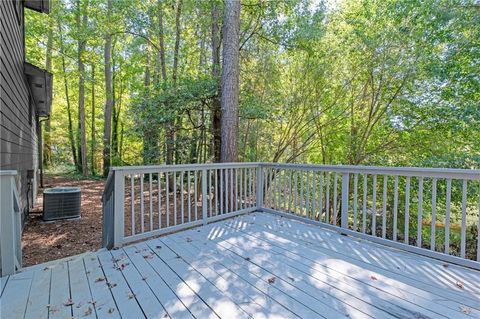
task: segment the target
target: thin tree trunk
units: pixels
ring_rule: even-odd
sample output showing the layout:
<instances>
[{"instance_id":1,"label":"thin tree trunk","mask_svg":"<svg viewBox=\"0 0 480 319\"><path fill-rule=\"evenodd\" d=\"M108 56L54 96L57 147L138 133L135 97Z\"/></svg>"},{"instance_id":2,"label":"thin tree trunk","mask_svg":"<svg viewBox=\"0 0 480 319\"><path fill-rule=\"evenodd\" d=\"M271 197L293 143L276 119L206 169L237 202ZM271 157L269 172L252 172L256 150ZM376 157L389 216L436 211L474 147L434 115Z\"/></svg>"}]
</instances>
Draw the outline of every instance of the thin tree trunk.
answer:
<instances>
[{"instance_id":1,"label":"thin tree trunk","mask_svg":"<svg viewBox=\"0 0 480 319\"><path fill-rule=\"evenodd\" d=\"M52 159L51 136L50 134L51 130L51 122L50 117L44 122L44 128L43 133L44 131L43 146L43 167L48 168L52 163ZM46 53L46 61L45 65L47 71L51 72L52 68L52 56L53 34L53 21L51 18L49 24L48 35Z\"/></svg>"},{"instance_id":2,"label":"thin tree trunk","mask_svg":"<svg viewBox=\"0 0 480 319\"><path fill-rule=\"evenodd\" d=\"M223 40L223 65L221 99L221 108L222 112L221 119L221 162L236 162L238 158L239 104L239 46L240 24L240 12L241 8L240 1L236 0L225 0L225 8L222 34Z\"/></svg>"},{"instance_id":3,"label":"thin tree trunk","mask_svg":"<svg viewBox=\"0 0 480 319\"><path fill-rule=\"evenodd\" d=\"M158 162L159 155L158 150L158 135L156 126L151 123L147 123L143 133L143 160L144 164L153 164ZM145 102L148 102L151 81L150 77L150 54L148 48L147 51L145 70L144 76L145 96Z\"/></svg>"},{"instance_id":4,"label":"thin tree trunk","mask_svg":"<svg viewBox=\"0 0 480 319\"><path fill-rule=\"evenodd\" d=\"M159 35L158 33L159 41L159 49L160 47L159 56L160 61L162 78L165 82L167 79L165 54L164 37L163 16L162 1L163 0L158 0L158 7L159 5L158 11Z\"/></svg>"},{"instance_id":5,"label":"thin tree trunk","mask_svg":"<svg viewBox=\"0 0 480 319\"><path fill-rule=\"evenodd\" d=\"M176 27L176 34L175 41L174 56L172 74L172 79L175 91L177 83L178 61L178 57L180 44L180 37L181 33L180 24L180 19L182 3L182 0L177 0L175 21ZM166 124L166 149L167 147L166 156L166 164L168 165L173 164L173 160L175 141L175 124L173 119L169 119Z\"/></svg>"},{"instance_id":6,"label":"thin tree trunk","mask_svg":"<svg viewBox=\"0 0 480 319\"><path fill-rule=\"evenodd\" d=\"M83 11L80 4L80 0L77 0L77 16L76 14L78 33L78 48L77 52L78 56L78 66L79 78L78 87L79 85L78 105L79 149L79 154L78 158L80 159L81 171L83 176L88 176L88 171L86 155L86 141L85 118L85 67L83 61L83 55L86 45L86 41L83 34L87 25L87 20L86 9L89 4L85 4Z\"/></svg>"},{"instance_id":7,"label":"thin tree trunk","mask_svg":"<svg viewBox=\"0 0 480 319\"><path fill-rule=\"evenodd\" d=\"M103 175L107 176L109 172L111 163L111 134L112 114L112 110L114 106L112 83L111 58L111 49L112 35L108 32L105 37L104 61L105 69L105 86L106 98L104 114L103 155ZM107 0L107 20L109 24L110 22L112 6L112 0Z\"/></svg>"},{"instance_id":8,"label":"thin tree trunk","mask_svg":"<svg viewBox=\"0 0 480 319\"><path fill-rule=\"evenodd\" d=\"M96 133L95 120L95 67L93 63L92 66L92 73L91 102L91 171L92 175L95 175L95 157L96 141L95 137Z\"/></svg>"},{"instance_id":9,"label":"thin tree trunk","mask_svg":"<svg viewBox=\"0 0 480 319\"><path fill-rule=\"evenodd\" d=\"M71 111L71 107L69 95L69 90L66 67L63 38L61 26L61 22L58 20L59 37L60 41L60 47L62 66L63 76L64 80L65 96L67 109L68 125L68 132L69 140L71 148L73 161L75 167L78 167L78 162L74 136L72 118Z\"/></svg>"},{"instance_id":10,"label":"thin tree trunk","mask_svg":"<svg viewBox=\"0 0 480 319\"><path fill-rule=\"evenodd\" d=\"M214 1L212 8L212 29L211 36L212 58L212 75L217 84L218 90L217 89L218 94L213 99L211 107L211 121L212 147L211 154L214 162L220 162L221 142L221 114L220 91L221 91L220 84L220 49L219 20L219 9L217 3Z\"/></svg>"}]
</instances>

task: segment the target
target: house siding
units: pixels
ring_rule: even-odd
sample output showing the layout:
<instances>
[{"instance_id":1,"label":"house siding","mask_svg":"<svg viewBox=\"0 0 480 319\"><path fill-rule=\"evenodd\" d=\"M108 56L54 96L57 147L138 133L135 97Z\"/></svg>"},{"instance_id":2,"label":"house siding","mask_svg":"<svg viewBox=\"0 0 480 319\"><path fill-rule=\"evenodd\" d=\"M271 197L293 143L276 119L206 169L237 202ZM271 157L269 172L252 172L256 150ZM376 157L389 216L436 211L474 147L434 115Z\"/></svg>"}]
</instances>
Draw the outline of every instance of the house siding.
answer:
<instances>
[{"instance_id":1,"label":"house siding","mask_svg":"<svg viewBox=\"0 0 480 319\"><path fill-rule=\"evenodd\" d=\"M25 52L24 47L24 8L18 1L9 0L0 2L0 50L0 132L0 170L18 170L17 185L19 193L21 210L25 219L36 197L38 168L38 122L25 78L24 71ZM34 170L34 178L29 185L27 176L27 170Z\"/></svg>"}]
</instances>

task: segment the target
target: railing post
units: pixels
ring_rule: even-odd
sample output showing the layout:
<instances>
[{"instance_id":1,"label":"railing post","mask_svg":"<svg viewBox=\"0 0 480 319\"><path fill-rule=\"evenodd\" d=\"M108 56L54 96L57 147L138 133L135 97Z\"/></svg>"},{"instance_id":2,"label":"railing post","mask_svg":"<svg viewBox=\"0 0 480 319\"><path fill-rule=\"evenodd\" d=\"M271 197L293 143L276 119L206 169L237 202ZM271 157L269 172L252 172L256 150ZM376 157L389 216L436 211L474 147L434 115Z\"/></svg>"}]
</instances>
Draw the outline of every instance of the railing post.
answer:
<instances>
[{"instance_id":1,"label":"railing post","mask_svg":"<svg viewBox=\"0 0 480 319\"><path fill-rule=\"evenodd\" d=\"M257 210L261 210L263 208L263 204L264 200L263 199L264 195L263 193L264 187L263 168L261 164L258 164L257 168L256 169L256 208Z\"/></svg>"},{"instance_id":2,"label":"railing post","mask_svg":"<svg viewBox=\"0 0 480 319\"><path fill-rule=\"evenodd\" d=\"M207 223L207 171L208 170L204 169L202 171L202 215L203 225L206 225Z\"/></svg>"},{"instance_id":3,"label":"railing post","mask_svg":"<svg viewBox=\"0 0 480 319\"><path fill-rule=\"evenodd\" d=\"M349 191L349 173L343 173L342 176L342 193L341 214L341 227L344 228L348 228L348 221Z\"/></svg>"},{"instance_id":4,"label":"railing post","mask_svg":"<svg viewBox=\"0 0 480 319\"><path fill-rule=\"evenodd\" d=\"M20 256L20 260L17 260L17 252L20 242L20 217L14 214L20 214L18 207L18 203L15 203L16 198L15 185L13 178L18 173L15 171L5 171L0 173L0 255L1 269L0 276L11 275L15 273L16 265L21 266L21 254Z\"/></svg>"},{"instance_id":5,"label":"railing post","mask_svg":"<svg viewBox=\"0 0 480 319\"><path fill-rule=\"evenodd\" d=\"M113 171L114 175L114 185L113 194L114 198L113 217L113 241L114 247L119 247L122 245L124 237L124 204L125 182L125 178L123 172L119 171ZM133 224L132 227L136 227Z\"/></svg>"}]
</instances>

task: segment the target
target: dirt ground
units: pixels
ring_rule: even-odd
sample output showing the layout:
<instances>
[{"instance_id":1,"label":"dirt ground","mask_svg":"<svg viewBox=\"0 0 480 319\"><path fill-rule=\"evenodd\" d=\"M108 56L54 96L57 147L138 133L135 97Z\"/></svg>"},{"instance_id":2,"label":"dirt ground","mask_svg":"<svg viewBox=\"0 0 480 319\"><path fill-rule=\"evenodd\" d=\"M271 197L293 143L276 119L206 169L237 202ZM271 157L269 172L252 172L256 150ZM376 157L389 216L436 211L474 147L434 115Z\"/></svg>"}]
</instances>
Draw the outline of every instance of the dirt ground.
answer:
<instances>
[{"instance_id":1,"label":"dirt ground","mask_svg":"<svg viewBox=\"0 0 480 319\"><path fill-rule=\"evenodd\" d=\"M44 178L44 184L45 188L61 186L74 186L81 187L82 196L81 209L81 219L66 220L51 222L45 222L42 220L43 194L41 188L38 196L37 203L30 215L24 229L22 241L23 259L23 266L29 266L82 253L88 251L98 250L101 246L102 230L102 204L101 199L104 186L104 180L82 180L59 176L46 175Z\"/></svg>"}]
</instances>

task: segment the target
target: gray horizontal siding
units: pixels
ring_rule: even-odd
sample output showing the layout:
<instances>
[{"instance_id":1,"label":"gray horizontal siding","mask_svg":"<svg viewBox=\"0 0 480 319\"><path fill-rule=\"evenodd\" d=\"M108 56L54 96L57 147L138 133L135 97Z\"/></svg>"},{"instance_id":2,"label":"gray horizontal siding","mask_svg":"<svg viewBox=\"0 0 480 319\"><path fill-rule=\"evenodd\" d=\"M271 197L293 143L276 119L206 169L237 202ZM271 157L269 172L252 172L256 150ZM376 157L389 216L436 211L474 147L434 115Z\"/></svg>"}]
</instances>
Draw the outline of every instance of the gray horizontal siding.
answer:
<instances>
[{"instance_id":1,"label":"gray horizontal siding","mask_svg":"<svg viewBox=\"0 0 480 319\"><path fill-rule=\"evenodd\" d=\"M36 193L36 177L30 185L26 177L28 170L37 170L38 165L37 160L38 145L37 124L33 110L30 111L29 92L24 75L24 65L23 12L20 13L20 24L16 14L17 2L12 0L0 1L0 46L1 50L0 65L0 169L12 169L17 170L19 175L17 179L20 199L23 212L27 212Z\"/></svg>"}]
</instances>

